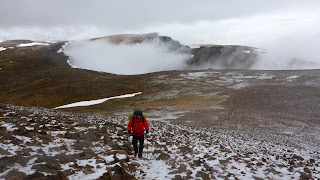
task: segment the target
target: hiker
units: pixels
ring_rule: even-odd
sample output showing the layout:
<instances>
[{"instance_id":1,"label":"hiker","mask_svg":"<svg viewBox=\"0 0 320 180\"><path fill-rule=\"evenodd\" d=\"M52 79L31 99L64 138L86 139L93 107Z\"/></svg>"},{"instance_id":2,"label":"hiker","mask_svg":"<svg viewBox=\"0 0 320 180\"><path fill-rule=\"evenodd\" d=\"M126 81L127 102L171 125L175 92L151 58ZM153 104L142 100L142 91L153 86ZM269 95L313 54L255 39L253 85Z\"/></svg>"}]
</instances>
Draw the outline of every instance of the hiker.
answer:
<instances>
[{"instance_id":1,"label":"hiker","mask_svg":"<svg viewBox=\"0 0 320 180\"><path fill-rule=\"evenodd\" d=\"M134 149L134 156L136 157L137 153L140 159L141 157L142 159L142 155L144 140L144 130L145 128L147 135L149 132L149 127L148 123L146 119L143 115L142 111L138 110L137 109L134 113L133 117L130 120L127 128L129 135L133 134L133 138L132 142ZM137 143L139 140L139 148L138 150Z\"/></svg>"}]
</instances>

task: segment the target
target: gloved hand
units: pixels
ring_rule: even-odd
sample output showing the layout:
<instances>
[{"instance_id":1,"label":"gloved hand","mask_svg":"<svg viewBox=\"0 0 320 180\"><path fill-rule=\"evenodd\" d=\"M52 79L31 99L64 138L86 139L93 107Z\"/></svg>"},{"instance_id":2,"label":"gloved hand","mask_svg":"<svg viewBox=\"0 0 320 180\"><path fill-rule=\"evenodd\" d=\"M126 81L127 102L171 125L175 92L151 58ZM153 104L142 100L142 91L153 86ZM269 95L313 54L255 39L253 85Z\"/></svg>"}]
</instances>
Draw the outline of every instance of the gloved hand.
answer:
<instances>
[{"instance_id":1,"label":"gloved hand","mask_svg":"<svg viewBox=\"0 0 320 180\"><path fill-rule=\"evenodd\" d=\"M147 135L149 132L149 130L146 130Z\"/></svg>"},{"instance_id":2,"label":"gloved hand","mask_svg":"<svg viewBox=\"0 0 320 180\"><path fill-rule=\"evenodd\" d=\"M128 134L131 135L131 130L128 130Z\"/></svg>"}]
</instances>

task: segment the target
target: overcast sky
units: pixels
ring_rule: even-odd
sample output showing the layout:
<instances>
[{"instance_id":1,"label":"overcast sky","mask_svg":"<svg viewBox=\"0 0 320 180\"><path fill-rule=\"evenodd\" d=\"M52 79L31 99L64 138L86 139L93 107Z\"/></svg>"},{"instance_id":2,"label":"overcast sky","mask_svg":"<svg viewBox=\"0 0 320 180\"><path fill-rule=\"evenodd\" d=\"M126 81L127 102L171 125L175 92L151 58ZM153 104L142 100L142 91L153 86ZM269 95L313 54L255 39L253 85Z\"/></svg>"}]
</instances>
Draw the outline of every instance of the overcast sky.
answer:
<instances>
[{"instance_id":1,"label":"overcast sky","mask_svg":"<svg viewBox=\"0 0 320 180\"><path fill-rule=\"evenodd\" d=\"M89 24L103 26L121 30L124 28L135 28L160 23L192 23L205 20L223 20L231 18L245 18L264 14L268 14L294 12L298 13L311 12L319 12L320 4L319 0L307 0L303 1L299 0L270 0L266 1L248 0L228 0L224 1L218 0L203 0L199 1L185 0L163 0L159 1L145 0L119 0L115 1L95 0L25 0L1 0L0 12L1 20L1 27L24 26L40 25L41 26L51 26L77 24Z\"/></svg>"},{"instance_id":2,"label":"overcast sky","mask_svg":"<svg viewBox=\"0 0 320 180\"><path fill-rule=\"evenodd\" d=\"M259 0L202 0L198 1L190 0L163 0L159 1L149 0L118 0L114 1L98 0L0 0L0 42L9 39L54 40L77 40L116 34L157 32L161 35L169 36L185 44L213 44L246 45L268 50L272 56L268 57L268 63L272 57L274 62L286 59L298 58L320 63L318 48L320 41L320 0L269 0L265 1Z\"/></svg>"},{"instance_id":3,"label":"overcast sky","mask_svg":"<svg viewBox=\"0 0 320 180\"><path fill-rule=\"evenodd\" d=\"M49 40L56 39L60 40L81 39L120 33L135 33L158 32L162 35L167 35L187 44L209 43L220 44L239 44L255 46L266 48L275 41L291 34L297 34L301 36L319 34L320 24L320 0L270 0L266 1L248 0L203 0L199 1L187 0L163 0L159 1L145 0L119 0L115 1L93 0L0 0L0 39L18 39Z\"/></svg>"}]
</instances>

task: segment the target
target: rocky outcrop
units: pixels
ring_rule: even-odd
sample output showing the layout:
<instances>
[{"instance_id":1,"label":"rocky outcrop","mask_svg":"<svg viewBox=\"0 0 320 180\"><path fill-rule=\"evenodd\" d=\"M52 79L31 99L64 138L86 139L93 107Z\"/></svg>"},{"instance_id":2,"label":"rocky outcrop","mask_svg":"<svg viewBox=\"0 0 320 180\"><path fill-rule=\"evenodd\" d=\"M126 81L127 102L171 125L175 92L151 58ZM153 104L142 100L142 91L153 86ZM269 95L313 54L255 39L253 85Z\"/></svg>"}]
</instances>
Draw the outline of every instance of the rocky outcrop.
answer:
<instances>
[{"instance_id":1,"label":"rocky outcrop","mask_svg":"<svg viewBox=\"0 0 320 180\"><path fill-rule=\"evenodd\" d=\"M109 42L113 44L124 44L133 45L143 43L147 43L152 44L158 46L164 46L171 52L181 53L185 53L190 54L192 50L190 47L182 44L180 42L173 39L171 37L158 35L157 33L149 33L145 34L128 34L114 35L97 38L91 39L88 41L105 41Z\"/></svg>"},{"instance_id":2,"label":"rocky outcrop","mask_svg":"<svg viewBox=\"0 0 320 180\"><path fill-rule=\"evenodd\" d=\"M223 69L248 69L255 63L257 59L259 54L253 50L253 48L242 46L202 46L192 50L192 58L186 63L190 66L198 69L202 68Z\"/></svg>"},{"instance_id":3,"label":"rocky outcrop","mask_svg":"<svg viewBox=\"0 0 320 180\"><path fill-rule=\"evenodd\" d=\"M190 54L190 59L186 59L186 68L195 69L205 69L209 67L215 69L249 69L257 59L260 53L257 49L250 47L245 46L217 45L199 45L200 47L196 48L192 48L188 46L184 45L177 41L167 36L161 36L156 33L150 33L146 34L127 34L107 36L99 38L90 39L90 41L98 41L105 40L114 44L131 44L131 45L143 43L151 43L159 45L165 45L168 49L168 51L173 52L179 53Z\"/></svg>"}]
</instances>

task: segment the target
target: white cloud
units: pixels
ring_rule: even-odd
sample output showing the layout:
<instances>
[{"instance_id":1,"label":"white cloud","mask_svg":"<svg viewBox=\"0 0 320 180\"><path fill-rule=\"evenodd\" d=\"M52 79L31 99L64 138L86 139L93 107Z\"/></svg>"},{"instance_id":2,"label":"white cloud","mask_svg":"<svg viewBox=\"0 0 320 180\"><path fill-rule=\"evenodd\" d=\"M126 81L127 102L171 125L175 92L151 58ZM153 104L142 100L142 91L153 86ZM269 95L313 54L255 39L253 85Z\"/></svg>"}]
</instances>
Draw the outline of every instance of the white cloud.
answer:
<instances>
[{"instance_id":1,"label":"white cloud","mask_svg":"<svg viewBox=\"0 0 320 180\"><path fill-rule=\"evenodd\" d=\"M87 42L81 42L72 42L65 48L65 54L72 57L72 64L80 68L111 73L120 74L142 74L152 72L177 69L185 69L185 61L191 54L181 54L170 52L167 46L160 43L144 43L133 45L128 45L124 44L116 45L101 41Z\"/></svg>"}]
</instances>

